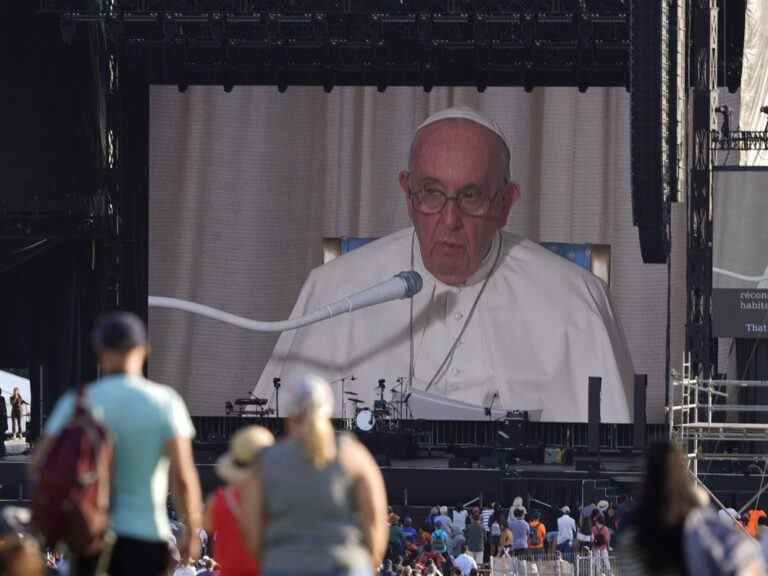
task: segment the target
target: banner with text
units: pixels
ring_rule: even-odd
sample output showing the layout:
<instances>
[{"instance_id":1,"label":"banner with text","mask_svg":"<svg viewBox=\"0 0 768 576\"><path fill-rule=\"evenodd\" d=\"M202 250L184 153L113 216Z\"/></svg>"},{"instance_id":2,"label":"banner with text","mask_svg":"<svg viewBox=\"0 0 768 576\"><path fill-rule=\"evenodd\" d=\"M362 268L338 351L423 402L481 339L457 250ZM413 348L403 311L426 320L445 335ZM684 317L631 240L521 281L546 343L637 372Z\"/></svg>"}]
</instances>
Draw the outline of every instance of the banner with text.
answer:
<instances>
[{"instance_id":1,"label":"banner with text","mask_svg":"<svg viewBox=\"0 0 768 576\"><path fill-rule=\"evenodd\" d=\"M713 294L712 307L713 335L717 337L768 337L768 169L756 168L729 167L715 170L713 201L714 238L713 251Z\"/></svg>"}]
</instances>

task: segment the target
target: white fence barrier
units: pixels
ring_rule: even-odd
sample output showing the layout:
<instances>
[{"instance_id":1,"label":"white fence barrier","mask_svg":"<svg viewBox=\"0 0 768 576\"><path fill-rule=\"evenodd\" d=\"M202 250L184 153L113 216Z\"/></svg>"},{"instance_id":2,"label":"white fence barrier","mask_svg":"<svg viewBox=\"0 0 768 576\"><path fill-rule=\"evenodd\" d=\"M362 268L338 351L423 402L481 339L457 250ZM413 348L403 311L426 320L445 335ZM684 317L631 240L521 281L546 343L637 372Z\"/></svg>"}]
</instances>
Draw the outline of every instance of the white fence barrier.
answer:
<instances>
[{"instance_id":1,"label":"white fence barrier","mask_svg":"<svg viewBox=\"0 0 768 576\"><path fill-rule=\"evenodd\" d=\"M617 568L614 555L601 555L588 553L580 555L562 555L558 552L554 553L529 553L521 557L505 556L491 558L489 576L621 576Z\"/></svg>"}]
</instances>

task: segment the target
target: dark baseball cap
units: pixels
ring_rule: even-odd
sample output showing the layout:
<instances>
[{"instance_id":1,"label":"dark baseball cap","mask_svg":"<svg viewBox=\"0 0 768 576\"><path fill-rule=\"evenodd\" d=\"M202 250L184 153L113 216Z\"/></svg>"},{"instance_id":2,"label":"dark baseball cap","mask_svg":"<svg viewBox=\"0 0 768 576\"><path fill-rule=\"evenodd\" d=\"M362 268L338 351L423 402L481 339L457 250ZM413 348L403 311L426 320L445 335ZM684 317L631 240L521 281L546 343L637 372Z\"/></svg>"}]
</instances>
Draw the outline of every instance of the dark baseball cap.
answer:
<instances>
[{"instance_id":1,"label":"dark baseball cap","mask_svg":"<svg viewBox=\"0 0 768 576\"><path fill-rule=\"evenodd\" d=\"M146 330L143 321L133 313L122 311L105 313L97 319L92 334L92 343L95 350L104 350L127 351L147 344Z\"/></svg>"}]
</instances>

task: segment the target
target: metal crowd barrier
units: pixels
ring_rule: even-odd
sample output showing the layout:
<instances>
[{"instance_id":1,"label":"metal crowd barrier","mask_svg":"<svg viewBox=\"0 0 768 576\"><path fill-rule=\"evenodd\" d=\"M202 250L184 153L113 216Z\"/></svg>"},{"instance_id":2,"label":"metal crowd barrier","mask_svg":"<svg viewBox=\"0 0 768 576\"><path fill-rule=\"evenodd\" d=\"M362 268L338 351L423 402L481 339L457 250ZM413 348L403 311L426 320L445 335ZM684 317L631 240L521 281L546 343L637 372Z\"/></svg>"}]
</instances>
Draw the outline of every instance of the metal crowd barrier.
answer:
<instances>
[{"instance_id":1,"label":"metal crowd barrier","mask_svg":"<svg viewBox=\"0 0 768 576\"><path fill-rule=\"evenodd\" d=\"M489 568L485 573L491 576L622 576L618 569L615 556L611 554L607 557L607 561L600 558L597 554L593 555L589 552L578 555L563 555L558 552L536 552L531 551L524 557L492 557Z\"/></svg>"}]
</instances>

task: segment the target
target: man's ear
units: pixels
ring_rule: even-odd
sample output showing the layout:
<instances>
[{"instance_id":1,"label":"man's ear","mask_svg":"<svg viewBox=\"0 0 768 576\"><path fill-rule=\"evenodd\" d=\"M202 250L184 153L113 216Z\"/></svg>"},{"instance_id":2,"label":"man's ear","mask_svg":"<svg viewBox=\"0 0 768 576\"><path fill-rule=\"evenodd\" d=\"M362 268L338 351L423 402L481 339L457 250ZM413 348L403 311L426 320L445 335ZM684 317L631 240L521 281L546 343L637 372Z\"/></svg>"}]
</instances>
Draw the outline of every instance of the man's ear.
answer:
<instances>
[{"instance_id":1,"label":"man's ear","mask_svg":"<svg viewBox=\"0 0 768 576\"><path fill-rule=\"evenodd\" d=\"M409 216L412 222L413 220L412 207L412 203L410 195L410 186L409 182L410 176L410 172L406 170L402 170L399 174L399 184L406 200Z\"/></svg>"},{"instance_id":2,"label":"man's ear","mask_svg":"<svg viewBox=\"0 0 768 576\"><path fill-rule=\"evenodd\" d=\"M499 195L500 197L500 204L498 208L497 216L499 228L506 226L511 207L517 202L520 197L520 189L516 182L509 182L505 184L503 189Z\"/></svg>"}]
</instances>

